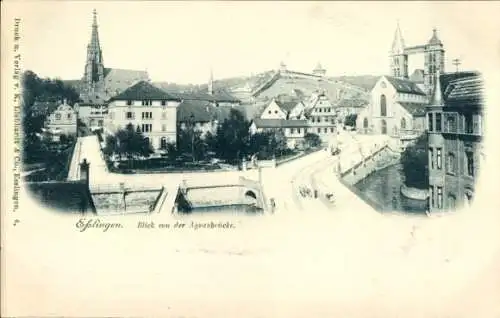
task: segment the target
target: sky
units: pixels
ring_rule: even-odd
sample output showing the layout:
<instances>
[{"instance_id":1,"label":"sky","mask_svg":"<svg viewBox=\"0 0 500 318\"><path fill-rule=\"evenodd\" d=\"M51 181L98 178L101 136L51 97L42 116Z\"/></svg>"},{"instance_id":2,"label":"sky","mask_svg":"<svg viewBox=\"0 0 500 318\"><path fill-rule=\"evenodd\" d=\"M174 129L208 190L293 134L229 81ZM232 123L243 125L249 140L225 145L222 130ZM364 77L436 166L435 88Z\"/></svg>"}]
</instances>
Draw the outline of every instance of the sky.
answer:
<instances>
[{"instance_id":1,"label":"sky","mask_svg":"<svg viewBox=\"0 0 500 318\"><path fill-rule=\"evenodd\" d=\"M93 8L98 12L99 33L105 67L147 70L152 80L181 83L206 83L212 68L215 79L249 75L277 68L282 60L290 70L309 72L320 62L330 76L369 74L378 75L389 73L388 55L398 20L407 46L424 44L430 39L435 26L446 50L446 71L455 70L452 59L461 58L460 69L469 70L487 67L485 51L496 47L500 3L440 2L228 2L175 2L105 1L96 2L76 1L40 2L20 2L16 15L21 18L21 49L23 53L22 66L42 76L76 79L82 77L86 58L86 47L90 39ZM424 59L420 56L411 56L408 69L422 68Z\"/></svg>"}]
</instances>

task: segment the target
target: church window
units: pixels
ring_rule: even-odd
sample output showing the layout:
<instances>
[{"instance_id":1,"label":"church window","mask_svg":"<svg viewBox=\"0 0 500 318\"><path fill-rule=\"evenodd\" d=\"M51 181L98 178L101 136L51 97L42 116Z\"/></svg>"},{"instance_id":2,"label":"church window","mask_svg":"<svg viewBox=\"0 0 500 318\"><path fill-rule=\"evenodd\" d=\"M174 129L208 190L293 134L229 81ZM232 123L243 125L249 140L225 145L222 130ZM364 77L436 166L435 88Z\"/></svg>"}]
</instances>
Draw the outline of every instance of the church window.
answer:
<instances>
[{"instance_id":1,"label":"church window","mask_svg":"<svg viewBox=\"0 0 500 318\"><path fill-rule=\"evenodd\" d=\"M437 162L437 169L441 169L442 167L442 150L441 148L437 148L436 150Z\"/></svg>"},{"instance_id":2,"label":"church window","mask_svg":"<svg viewBox=\"0 0 500 318\"><path fill-rule=\"evenodd\" d=\"M400 127L401 126L400 128L402 129L406 129L406 122L405 118L403 118L401 119L401 123Z\"/></svg>"},{"instance_id":3,"label":"church window","mask_svg":"<svg viewBox=\"0 0 500 318\"><path fill-rule=\"evenodd\" d=\"M442 128L442 114L440 113L436 113L436 126L435 128L436 132L441 132Z\"/></svg>"},{"instance_id":4,"label":"church window","mask_svg":"<svg viewBox=\"0 0 500 318\"><path fill-rule=\"evenodd\" d=\"M127 100L126 105L131 106L132 104L132 100Z\"/></svg>"},{"instance_id":5,"label":"church window","mask_svg":"<svg viewBox=\"0 0 500 318\"><path fill-rule=\"evenodd\" d=\"M387 112L386 97L383 93L380 98L381 115L382 116L387 116Z\"/></svg>"},{"instance_id":6,"label":"church window","mask_svg":"<svg viewBox=\"0 0 500 318\"><path fill-rule=\"evenodd\" d=\"M455 195L454 195L451 193L449 193L448 198L448 206L449 210L454 210L456 207L456 199Z\"/></svg>"}]
</instances>

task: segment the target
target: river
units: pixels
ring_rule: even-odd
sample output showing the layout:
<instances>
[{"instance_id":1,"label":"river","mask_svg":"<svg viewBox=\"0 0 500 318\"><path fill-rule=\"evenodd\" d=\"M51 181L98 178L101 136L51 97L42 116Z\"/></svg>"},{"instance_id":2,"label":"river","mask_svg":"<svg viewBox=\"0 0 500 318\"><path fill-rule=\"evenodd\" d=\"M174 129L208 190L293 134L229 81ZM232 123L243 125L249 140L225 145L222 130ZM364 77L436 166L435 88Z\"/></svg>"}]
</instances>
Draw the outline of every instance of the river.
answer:
<instances>
[{"instance_id":1,"label":"river","mask_svg":"<svg viewBox=\"0 0 500 318\"><path fill-rule=\"evenodd\" d=\"M370 202L375 202L381 212L397 212L417 214L425 214L426 201L416 200L407 198L402 195L400 189L404 179L401 164L396 164L373 173L366 178L356 184L355 187L363 198Z\"/></svg>"}]
</instances>

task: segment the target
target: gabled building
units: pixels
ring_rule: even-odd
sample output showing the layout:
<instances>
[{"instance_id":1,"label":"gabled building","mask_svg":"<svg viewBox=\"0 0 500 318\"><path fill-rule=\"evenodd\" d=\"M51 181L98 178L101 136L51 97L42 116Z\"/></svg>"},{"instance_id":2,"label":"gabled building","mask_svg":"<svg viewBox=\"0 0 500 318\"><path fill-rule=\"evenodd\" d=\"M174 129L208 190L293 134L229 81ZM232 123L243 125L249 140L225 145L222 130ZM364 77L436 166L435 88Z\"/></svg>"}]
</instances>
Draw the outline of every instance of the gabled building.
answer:
<instances>
[{"instance_id":1,"label":"gabled building","mask_svg":"<svg viewBox=\"0 0 500 318\"><path fill-rule=\"evenodd\" d=\"M288 148L292 148L301 147L308 129L308 120L297 120L275 119L267 119L257 118L251 121L249 130L251 134L266 132L282 131L287 140L287 144Z\"/></svg>"},{"instance_id":2,"label":"gabled building","mask_svg":"<svg viewBox=\"0 0 500 318\"><path fill-rule=\"evenodd\" d=\"M194 129L202 132L202 136L209 132L214 134L217 129L219 121L213 105L209 102L196 100L184 100L177 108L177 127L180 129L186 129L192 125Z\"/></svg>"},{"instance_id":3,"label":"gabled building","mask_svg":"<svg viewBox=\"0 0 500 318\"><path fill-rule=\"evenodd\" d=\"M368 106L358 114L356 126L359 132L371 134L383 134L392 136L405 138L410 135L412 140L418 137L425 129L425 109L428 99L424 91L414 82L406 79L389 76L381 76L371 91L371 97Z\"/></svg>"},{"instance_id":4,"label":"gabled building","mask_svg":"<svg viewBox=\"0 0 500 318\"><path fill-rule=\"evenodd\" d=\"M59 134L77 136L77 113L72 106L68 105L65 99L62 104L60 104L54 112L50 114L46 120L46 128L50 131L57 131Z\"/></svg>"},{"instance_id":5,"label":"gabled building","mask_svg":"<svg viewBox=\"0 0 500 318\"><path fill-rule=\"evenodd\" d=\"M310 104L306 105L305 115L308 120L308 130L307 132L319 135L323 143L329 143L337 134L337 115L335 107L324 93L319 93L311 102Z\"/></svg>"},{"instance_id":6,"label":"gabled building","mask_svg":"<svg viewBox=\"0 0 500 318\"><path fill-rule=\"evenodd\" d=\"M166 148L167 143L176 143L177 108L181 102L180 98L167 93L160 89L145 81L141 81L125 90L125 91L110 99L108 105L108 113L105 118L104 127L105 134L114 134L120 129L124 129L128 124L132 124L137 130L142 132L146 137L155 151L161 151Z\"/></svg>"},{"instance_id":7,"label":"gabled building","mask_svg":"<svg viewBox=\"0 0 500 318\"><path fill-rule=\"evenodd\" d=\"M469 73L437 75L433 95L427 109L428 150L429 160L429 212L452 211L462 206L470 206L475 194L475 185L484 156L482 141L484 133L483 97L484 91L483 80L478 73Z\"/></svg>"}]
</instances>

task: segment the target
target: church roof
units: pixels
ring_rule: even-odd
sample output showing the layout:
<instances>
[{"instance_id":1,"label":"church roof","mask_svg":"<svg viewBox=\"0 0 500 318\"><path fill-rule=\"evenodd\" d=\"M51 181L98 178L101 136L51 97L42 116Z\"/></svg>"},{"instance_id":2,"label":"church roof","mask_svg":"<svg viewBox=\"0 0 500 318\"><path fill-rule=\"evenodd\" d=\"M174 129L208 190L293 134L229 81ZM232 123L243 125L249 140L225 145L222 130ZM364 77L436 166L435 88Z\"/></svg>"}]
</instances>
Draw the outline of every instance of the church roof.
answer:
<instances>
[{"instance_id":1,"label":"church roof","mask_svg":"<svg viewBox=\"0 0 500 318\"><path fill-rule=\"evenodd\" d=\"M424 92L418 87L416 83L415 83L410 80L400 78L389 76L385 76L389 82L393 85L397 92L401 93L405 93L419 95L426 96L425 92Z\"/></svg>"},{"instance_id":2,"label":"church roof","mask_svg":"<svg viewBox=\"0 0 500 318\"><path fill-rule=\"evenodd\" d=\"M399 104L413 116L424 116L426 113L426 105L421 103L400 102L399 102Z\"/></svg>"},{"instance_id":3,"label":"church roof","mask_svg":"<svg viewBox=\"0 0 500 318\"><path fill-rule=\"evenodd\" d=\"M424 83L424 70L422 69L415 69L411 76L409 77L410 81L417 83Z\"/></svg>"},{"instance_id":4,"label":"church roof","mask_svg":"<svg viewBox=\"0 0 500 318\"><path fill-rule=\"evenodd\" d=\"M156 87L148 82L144 81L141 81L128 88L124 91L116 96L112 97L109 101L116 100L140 100L144 99L155 100L180 100L179 98L168 93Z\"/></svg>"},{"instance_id":5,"label":"church roof","mask_svg":"<svg viewBox=\"0 0 500 318\"><path fill-rule=\"evenodd\" d=\"M290 112L298 103L297 101L283 101L275 100L276 104L283 110L286 112Z\"/></svg>"}]
</instances>

